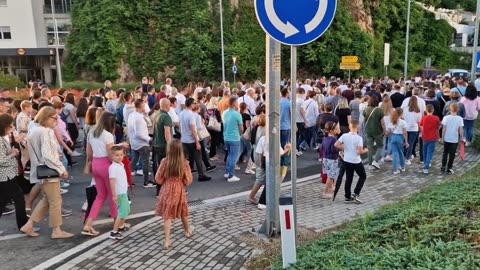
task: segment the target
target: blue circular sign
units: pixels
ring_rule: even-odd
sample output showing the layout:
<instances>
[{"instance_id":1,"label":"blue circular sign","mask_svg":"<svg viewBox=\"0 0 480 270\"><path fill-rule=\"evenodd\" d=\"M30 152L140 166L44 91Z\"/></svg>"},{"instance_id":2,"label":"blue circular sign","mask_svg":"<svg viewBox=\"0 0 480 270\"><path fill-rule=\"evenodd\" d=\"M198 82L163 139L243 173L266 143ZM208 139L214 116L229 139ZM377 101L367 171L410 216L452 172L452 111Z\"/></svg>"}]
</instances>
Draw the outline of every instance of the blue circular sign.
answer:
<instances>
[{"instance_id":1,"label":"blue circular sign","mask_svg":"<svg viewBox=\"0 0 480 270\"><path fill-rule=\"evenodd\" d=\"M234 74L237 74L238 70L236 65L233 65L232 70Z\"/></svg>"},{"instance_id":2,"label":"blue circular sign","mask_svg":"<svg viewBox=\"0 0 480 270\"><path fill-rule=\"evenodd\" d=\"M277 0L255 0L255 6L257 18L264 31L274 39L284 44L297 46L307 44L317 39L328 29L334 18L337 5L337 0L297 0L293 1Z\"/></svg>"}]
</instances>

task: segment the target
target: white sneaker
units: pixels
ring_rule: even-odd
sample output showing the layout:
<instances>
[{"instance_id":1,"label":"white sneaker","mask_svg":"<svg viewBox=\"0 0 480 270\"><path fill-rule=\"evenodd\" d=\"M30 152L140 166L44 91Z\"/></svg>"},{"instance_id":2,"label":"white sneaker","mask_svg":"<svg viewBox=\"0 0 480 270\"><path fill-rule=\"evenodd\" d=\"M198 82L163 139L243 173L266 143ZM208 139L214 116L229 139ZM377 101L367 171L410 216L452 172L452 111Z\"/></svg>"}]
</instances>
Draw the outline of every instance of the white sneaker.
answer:
<instances>
[{"instance_id":1,"label":"white sneaker","mask_svg":"<svg viewBox=\"0 0 480 270\"><path fill-rule=\"evenodd\" d=\"M135 175L142 176L143 176L143 170L137 170L136 172L135 170Z\"/></svg>"},{"instance_id":2,"label":"white sneaker","mask_svg":"<svg viewBox=\"0 0 480 270\"><path fill-rule=\"evenodd\" d=\"M82 154L78 152L77 152L75 149L71 155L73 157L77 157L82 155Z\"/></svg>"},{"instance_id":3,"label":"white sneaker","mask_svg":"<svg viewBox=\"0 0 480 270\"><path fill-rule=\"evenodd\" d=\"M227 182L231 183L232 182L236 182L240 181L240 178L236 177L237 176L233 176L229 178L228 177Z\"/></svg>"},{"instance_id":4,"label":"white sneaker","mask_svg":"<svg viewBox=\"0 0 480 270\"><path fill-rule=\"evenodd\" d=\"M86 211L88 207L88 203L89 202L85 201L81 208L83 211Z\"/></svg>"},{"instance_id":5,"label":"white sneaker","mask_svg":"<svg viewBox=\"0 0 480 270\"><path fill-rule=\"evenodd\" d=\"M256 169L256 165L254 163L251 168L253 170L255 170Z\"/></svg>"},{"instance_id":6,"label":"white sneaker","mask_svg":"<svg viewBox=\"0 0 480 270\"><path fill-rule=\"evenodd\" d=\"M318 150L319 148L318 144L317 146L316 146L311 150Z\"/></svg>"},{"instance_id":7,"label":"white sneaker","mask_svg":"<svg viewBox=\"0 0 480 270\"><path fill-rule=\"evenodd\" d=\"M296 155L298 156L302 156L303 154L303 152L301 151L297 151Z\"/></svg>"},{"instance_id":8,"label":"white sneaker","mask_svg":"<svg viewBox=\"0 0 480 270\"><path fill-rule=\"evenodd\" d=\"M388 156L385 156L384 161L389 162L387 161L392 161L392 157L390 155L386 155Z\"/></svg>"},{"instance_id":9,"label":"white sneaker","mask_svg":"<svg viewBox=\"0 0 480 270\"><path fill-rule=\"evenodd\" d=\"M429 174L429 170L427 169L423 169L423 173L425 174Z\"/></svg>"},{"instance_id":10,"label":"white sneaker","mask_svg":"<svg viewBox=\"0 0 480 270\"><path fill-rule=\"evenodd\" d=\"M371 165L369 165L368 168L368 170L374 170L375 168Z\"/></svg>"},{"instance_id":11,"label":"white sneaker","mask_svg":"<svg viewBox=\"0 0 480 270\"><path fill-rule=\"evenodd\" d=\"M263 209L261 210L266 209L266 205L260 204L257 205L258 209Z\"/></svg>"},{"instance_id":12,"label":"white sneaker","mask_svg":"<svg viewBox=\"0 0 480 270\"><path fill-rule=\"evenodd\" d=\"M471 142L468 142L468 140L465 144L466 148L467 147L471 146Z\"/></svg>"},{"instance_id":13,"label":"white sneaker","mask_svg":"<svg viewBox=\"0 0 480 270\"><path fill-rule=\"evenodd\" d=\"M411 165L411 161L410 160L406 160L405 163L407 165Z\"/></svg>"},{"instance_id":14,"label":"white sneaker","mask_svg":"<svg viewBox=\"0 0 480 270\"><path fill-rule=\"evenodd\" d=\"M403 167L399 169L403 172L407 171L406 170L406 169L407 168Z\"/></svg>"},{"instance_id":15,"label":"white sneaker","mask_svg":"<svg viewBox=\"0 0 480 270\"><path fill-rule=\"evenodd\" d=\"M245 174L253 175L256 173L252 170L247 170L246 169Z\"/></svg>"},{"instance_id":16,"label":"white sneaker","mask_svg":"<svg viewBox=\"0 0 480 270\"><path fill-rule=\"evenodd\" d=\"M236 165L235 166L235 170L240 170L240 167Z\"/></svg>"},{"instance_id":17,"label":"white sneaker","mask_svg":"<svg viewBox=\"0 0 480 270\"><path fill-rule=\"evenodd\" d=\"M227 172L225 175L224 173L224 178L229 178L229 174Z\"/></svg>"},{"instance_id":18,"label":"white sneaker","mask_svg":"<svg viewBox=\"0 0 480 270\"><path fill-rule=\"evenodd\" d=\"M61 195L65 194L69 192L67 189L60 189L60 191Z\"/></svg>"},{"instance_id":19,"label":"white sneaker","mask_svg":"<svg viewBox=\"0 0 480 270\"><path fill-rule=\"evenodd\" d=\"M380 166L378 162L377 161L373 161L371 166L375 168L376 169L380 169Z\"/></svg>"},{"instance_id":20,"label":"white sneaker","mask_svg":"<svg viewBox=\"0 0 480 270\"><path fill-rule=\"evenodd\" d=\"M393 175L397 175L401 173L401 171L399 170L395 170L393 173Z\"/></svg>"}]
</instances>

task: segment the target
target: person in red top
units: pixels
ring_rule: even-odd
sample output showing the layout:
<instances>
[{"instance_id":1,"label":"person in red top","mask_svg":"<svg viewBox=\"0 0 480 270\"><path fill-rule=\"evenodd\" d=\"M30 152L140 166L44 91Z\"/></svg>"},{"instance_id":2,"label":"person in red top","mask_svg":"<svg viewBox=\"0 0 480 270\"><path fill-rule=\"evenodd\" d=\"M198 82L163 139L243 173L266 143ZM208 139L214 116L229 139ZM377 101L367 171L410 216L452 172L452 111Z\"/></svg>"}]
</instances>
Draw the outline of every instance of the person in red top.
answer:
<instances>
[{"instance_id":1,"label":"person in red top","mask_svg":"<svg viewBox=\"0 0 480 270\"><path fill-rule=\"evenodd\" d=\"M156 94L155 98L158 104L162 98L166 98L167 97L166 93L167 89L167 86L166 85L162 85L159 93Z\"/></svg>"},{"instance_id":2,"label":"person in red top","mask_svg":"<svg viewBox=\"0 0 480 270\"><path fill-rule=\"evenodd\" d=\"M438 132L440 124L440 120L438 116L433 115L434 111L434 107L431 103L426 106L426 111L427 115L422 117L420 121L421 133L422 133L423 147L424 166L423 173L428 175L430 165L433 155L435 148L436 141L438 140Z\"/></svg>"}]
</instances>

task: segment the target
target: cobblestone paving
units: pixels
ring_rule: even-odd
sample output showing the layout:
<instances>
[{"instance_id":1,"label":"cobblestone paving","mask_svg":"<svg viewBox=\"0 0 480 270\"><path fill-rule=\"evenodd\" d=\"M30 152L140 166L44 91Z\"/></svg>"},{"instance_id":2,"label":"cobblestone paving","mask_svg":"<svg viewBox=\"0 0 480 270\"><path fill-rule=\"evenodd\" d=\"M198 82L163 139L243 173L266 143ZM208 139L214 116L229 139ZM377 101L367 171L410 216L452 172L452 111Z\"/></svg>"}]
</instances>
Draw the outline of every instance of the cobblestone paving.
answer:
<instances>
[{"instance_id":1,"label":"cobblestone paving","mask_svg":"<svg viewBox=\"0 0 480 270\"><path fill-rule=\"evenodd\" d=\"M253 251L252 247L240 241L238 236L250 231L264 220L265 212L247 203L243 197L210 205L202 205L190 211L190 220L196 229L191 240L184 237L181 222L175 221L172 226L172 245L169 251L161 251L164 238L162 220L156 217L150 220L148 224L133 231L122 241L107 240L62 265L57 269L222 269L241 269ZM298 224L318 232L328 228L348 221L360 215L375 211L382 206L414 193L427 186L444 181L450 178L440 173L440 162L443 146L438 144L430 175L421 174L422 165L416 162L407 167L407 172L394 176L391 172L391 163L385 163L380 171L368 171L367 181L362 192L363 205L351 205L343 203L343 189L339 193L335 202L320 199L319 195L324 187L317 181L311 181L298 186ZM457 157L454 167L457 175L474 166L480 157L472 149L468 147L465 161L461 161Z\"/></svg>"}]
</instances>

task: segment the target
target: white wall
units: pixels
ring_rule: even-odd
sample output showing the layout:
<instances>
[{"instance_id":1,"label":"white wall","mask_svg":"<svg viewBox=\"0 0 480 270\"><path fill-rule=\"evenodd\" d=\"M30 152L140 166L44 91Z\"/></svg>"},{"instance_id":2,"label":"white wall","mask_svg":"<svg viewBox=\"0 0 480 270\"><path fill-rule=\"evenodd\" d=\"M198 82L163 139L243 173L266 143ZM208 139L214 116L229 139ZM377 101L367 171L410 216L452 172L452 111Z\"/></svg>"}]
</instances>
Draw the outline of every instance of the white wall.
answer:
<instances>
[{"instance_id":1,"label":"white wall","mask_svg":"<svg viewBox=\"0 0 480 270\"><path fill-rule=\"evenodd\" d=\"M32 0L14 0L7 0L7 7L0 6L0 26L10 26L12 39L8 40L0 39L0 48L37 48L37 41L32 4ZM35 11L43 13L43 10L37 10ZM40 1L38 0L33 0L34 1Z\"/></svg>"}]
</instances>

